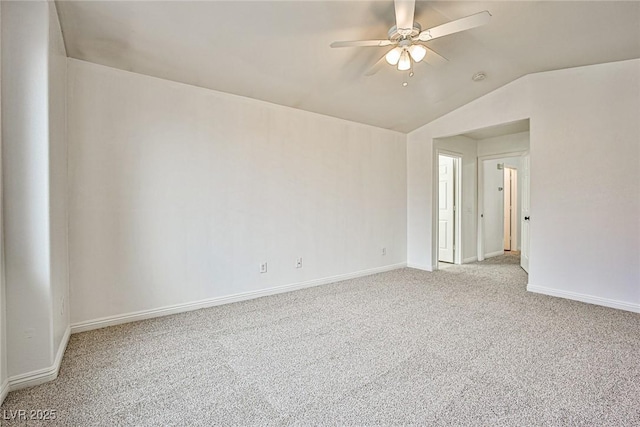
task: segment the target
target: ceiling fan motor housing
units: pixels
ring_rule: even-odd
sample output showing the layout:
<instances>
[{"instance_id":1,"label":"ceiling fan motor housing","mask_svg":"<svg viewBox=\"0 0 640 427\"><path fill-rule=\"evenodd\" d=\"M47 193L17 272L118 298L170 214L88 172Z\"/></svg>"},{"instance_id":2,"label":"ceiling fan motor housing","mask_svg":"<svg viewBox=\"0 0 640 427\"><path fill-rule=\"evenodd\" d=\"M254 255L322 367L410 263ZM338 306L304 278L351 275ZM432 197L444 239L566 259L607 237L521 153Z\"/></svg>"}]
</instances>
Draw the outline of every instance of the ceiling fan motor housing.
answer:
<instances>
[{"instance_id":1,"label":"ceiling fan motor housing","mask_svg":"<svg viewBox=\"0 0 640 427\"><path fill-rule=\"evenodd\" d=\"M388 36L389 40L393 41L397 41L401 40L405 38L414 37L418 35L422 31L419 23L414 22L412 30L406 29L402 29L398 30L396 26L391 27L388 32Z\"/></svg>"}]
</instances>

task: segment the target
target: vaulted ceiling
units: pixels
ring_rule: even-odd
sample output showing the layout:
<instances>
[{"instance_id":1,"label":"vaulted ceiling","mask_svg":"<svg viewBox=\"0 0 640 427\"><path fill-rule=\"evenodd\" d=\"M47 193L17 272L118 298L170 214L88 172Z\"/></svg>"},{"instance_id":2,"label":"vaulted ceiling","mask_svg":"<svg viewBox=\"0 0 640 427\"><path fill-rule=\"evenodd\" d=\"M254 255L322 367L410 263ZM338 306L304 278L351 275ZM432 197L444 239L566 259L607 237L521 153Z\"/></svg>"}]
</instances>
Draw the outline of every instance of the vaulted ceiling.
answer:
<instances>
[{"instance_id":1,"label":"vaulted ceiling","mask_svg":"<svg viewBox=\"0 0 640 427\"><path fill-rule=\"evenodd\" d=\"M408 132L526 74L537 72L640 57L640 1L501 2L468 1L417 2L415 20L425 29L484 10L492 14L491 22L485 26L432 41L426 44L450 61L439 67L419 63L412 78L388 65L370 78L363 73L390 48L375 47L331 49L331 41L386 38L387 31L394 23L394 5L390 1L57 1L68 56L126 70L262 100L390 129ZM487 74L485 81L475 82L470 77L479 70ZM410 83L406 88L400 85L405 79Z\"/></svg>"}]
</instances>

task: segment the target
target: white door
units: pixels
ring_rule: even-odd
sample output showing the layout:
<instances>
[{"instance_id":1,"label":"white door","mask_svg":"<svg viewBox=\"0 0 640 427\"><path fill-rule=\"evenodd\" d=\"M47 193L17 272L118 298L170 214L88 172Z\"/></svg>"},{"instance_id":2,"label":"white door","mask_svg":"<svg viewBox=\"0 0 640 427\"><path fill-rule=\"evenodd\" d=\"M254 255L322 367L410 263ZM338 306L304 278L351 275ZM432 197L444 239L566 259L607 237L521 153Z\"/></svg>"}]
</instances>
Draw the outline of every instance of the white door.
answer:
<instances>
[{"instance_id":1,"label":"white door","mask_svg":"<svg viewBox=\"0 0 640 427\"><path fill-rule=\"evenodd\" d=\"M522 184L521 211L521 260L521 266L527 273L529 272L530 248L530 157L528 153L522 157L522 172L521 176Z\"/></svg>"},{"instance_id":2,"label":"white door","mask_svg":"<svg viewBox=\"0 0 640 427\"><path fill-rule=\"evenodd\" d=\"M453 263L454 261L454 220L455 216L454 197L454 159L446 156L439 156L439 228L438 232L439 244L439 261Z\"/></svg>"}]
</instances>

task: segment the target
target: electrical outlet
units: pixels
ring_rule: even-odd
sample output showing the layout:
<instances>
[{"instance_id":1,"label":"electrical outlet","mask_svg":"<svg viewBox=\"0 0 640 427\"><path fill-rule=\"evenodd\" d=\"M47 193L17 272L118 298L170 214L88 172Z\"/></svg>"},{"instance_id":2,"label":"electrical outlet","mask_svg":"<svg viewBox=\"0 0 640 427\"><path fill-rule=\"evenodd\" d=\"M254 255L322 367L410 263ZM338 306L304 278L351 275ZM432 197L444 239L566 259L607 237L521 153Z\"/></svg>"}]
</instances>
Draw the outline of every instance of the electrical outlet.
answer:
<instances>
[{"instance_id":1,"label":"electrical outlet","mask_svg":"<svg viewBox=\"0 0 640 427\"><path fill-rule=\"evenodd\" d=\"M384 246L382 249L382 254L383 256L386 255L386 249Z\"/></svg>"},{"instance_id":2,"label":"electrical outlet","mask_svg":"<svg viewBox=\"0 0 640 427\"><path fill-rule=\"evenodd\" d=\"M260 264L260 273L267 273L267 262L265 262Z\"/></svg>"},{"instance_id":3,"label":"electrical outlet","mask_svg":"<svg viewBox=\"0 0 640 427\"><path fill-rule=\"evenodd\" d=\"M303 262L303 261L302 257L298 257L296 261L296 268L302 268Z\"/></svg>"}]
</instances>

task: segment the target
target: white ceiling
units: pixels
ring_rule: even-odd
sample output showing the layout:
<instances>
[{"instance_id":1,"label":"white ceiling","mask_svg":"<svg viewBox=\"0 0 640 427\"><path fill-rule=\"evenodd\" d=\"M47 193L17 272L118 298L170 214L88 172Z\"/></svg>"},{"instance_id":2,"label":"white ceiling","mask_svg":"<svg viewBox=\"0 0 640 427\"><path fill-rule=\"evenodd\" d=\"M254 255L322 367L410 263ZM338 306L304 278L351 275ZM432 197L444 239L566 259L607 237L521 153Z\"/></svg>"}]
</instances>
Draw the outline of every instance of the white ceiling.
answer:
<instances>
[{"instance_id":1,"label":"white ceiling","mask_svg":"<svg viewBox=\"0 0 640 427\"><path fill-rule=\"evenodd\" d=\"M427 44L450 61L438 68L421 63L417 67L408 87L402 88L403 74L388 65L375 76L367 77L362 74L386 52L386 47L330 49L331 41L383 38L394 22L393 1L383 1L82 1L56 1L69 57L253 98L395 130L408 132L523 75L536 72L640 57L640 2L596 1L542 2L515 1L493 2L475 1L417 2L415 20L427 28L487 9L494 16L488 25L432 41ZM487 72L487 80L475 83L470 77L477 71Z\"/></svg>"}]
</instances>

